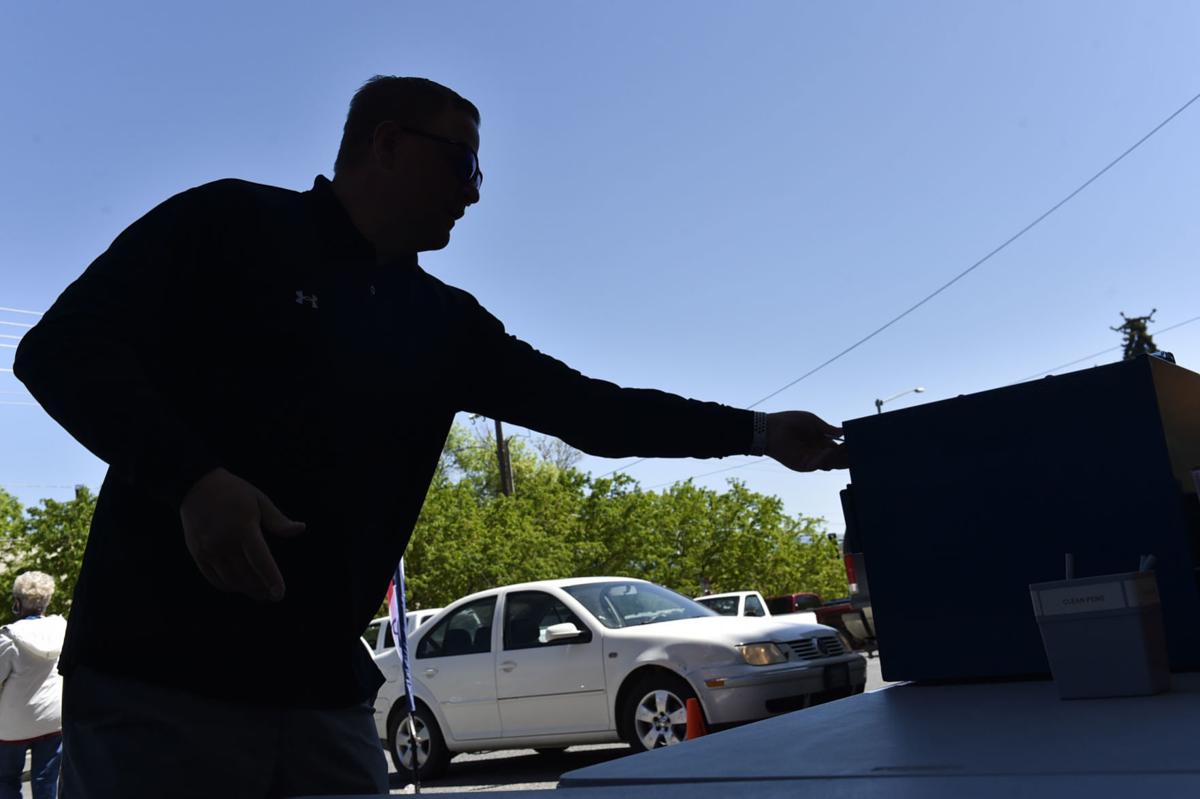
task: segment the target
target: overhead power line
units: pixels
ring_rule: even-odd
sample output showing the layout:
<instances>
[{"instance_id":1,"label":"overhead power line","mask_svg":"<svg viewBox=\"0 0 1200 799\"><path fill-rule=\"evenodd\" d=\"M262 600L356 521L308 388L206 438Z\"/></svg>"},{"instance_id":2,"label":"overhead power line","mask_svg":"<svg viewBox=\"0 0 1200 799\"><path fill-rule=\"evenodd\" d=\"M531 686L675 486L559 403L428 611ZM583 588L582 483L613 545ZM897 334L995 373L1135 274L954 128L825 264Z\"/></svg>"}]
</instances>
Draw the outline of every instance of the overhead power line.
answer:
<instances>
[{"instance_id":1,"label":"overhead power line","mask_svg":"<svg viewBox=\"0 0 1200 799\"><path fill-rule=\"evenodd\" d=\"M1200 93L1197 93L1097 172L1048 209L978 260L917 302L868 334L815 367L747 406L753 408L792 387L840 359L889 328L942 293L1023 236L1088 187L1138 148L1193 104L1200 99ZM641 458L627 465L617 467L601 477L631 468L649 459Z\"/></svg>"},{"instance_id":2,"label":"overhead power line","mask_svg":"<svg viewBox=\"0 0 1200 799\"><path fill-rule=\"evenodd\" d=\"M84 483L68 484L45 484L23 483L14 483L2 482L0 487L13 488L76 488Z\"/></svg>"},{"instance_id":3,"label":"overhead power line","mask_svg":"<svg viewBox=\"0 0 1200 799\"><path fill-rule=\"evenodd\" d=\"M1133 152L1200 98L1199 92L1178 108L1141 138L1058 202L974 263L922 299L856 342L822 363L747 407L752 408L786 390L831 364L876 336L928 302L985 263L1036 226L1080 193Z\"/></svg>"},{"instance_id":4,"label":"overhead power line","mask_svg":"<svg viewBox=\"0 0 1200 799\"><path fill-rule=\"evenodd\" d=\"M1081 358L1056 366L1021 379L1007 385L1014 385L1047 375L1077 364L1088 361L1105 354L1124 349L1120 344ZM710 476L723 472L747 467L768 459L758 458L737 465L709 472L691 475L681 479L657 484L646 489L651 490L681 482ZM1182 322L1149 332L1151 336L1158 336L1164 334L1200 320L1200 316L1196 316Z\"/></svg>"},{"instance_id":5,"label":"overhead power line","mask_svg":"<svg viewBox=\"0 0 1200 799\"><path fill-rule=\"evenodd\" d=\"M43 312L4 306L0 306L0 313L4 313L21 314L40 317L44 315ZM0 325L7 327L16 327L24 330L31 329L35 324L14 321L0 320ZM0 333L0 339L12 341L21 341L22 335L16 335ZM16 344L0 343L0 349L18 349ZM11 372L11 369L4 369L0 371Z\"/></svg>"},{"instance_id":6,"label":"overhead power line","mask_svg":"<svg viewBox=\"0 0 1200 799\"><path fill-rule=\"evenodd\" d=\"M1013 385L1054 373L1062 369L1088 361L1111 352L1124 349L1122 345L1118 345L1048 369L1018 380L1009 385ZM1196 316L1182 322L1150 332L1152 336L1163 334L1200 320L1200 316Z\"/></svg>"},{"instance_id":7,"label":"overhead power line","mask_svg":"<svg viewBox=\"0 0 1200 799\"><path fill-rule=\"evenodd\" d=\"M760 463L765 458L755 458L755 459L732 466L708 472L702 474L692 475L682 480L676 480L658 484L649 487L645 490L652 490L688 480L706 477L721 473L740 469Z\"/></svg>"}]
</instances>

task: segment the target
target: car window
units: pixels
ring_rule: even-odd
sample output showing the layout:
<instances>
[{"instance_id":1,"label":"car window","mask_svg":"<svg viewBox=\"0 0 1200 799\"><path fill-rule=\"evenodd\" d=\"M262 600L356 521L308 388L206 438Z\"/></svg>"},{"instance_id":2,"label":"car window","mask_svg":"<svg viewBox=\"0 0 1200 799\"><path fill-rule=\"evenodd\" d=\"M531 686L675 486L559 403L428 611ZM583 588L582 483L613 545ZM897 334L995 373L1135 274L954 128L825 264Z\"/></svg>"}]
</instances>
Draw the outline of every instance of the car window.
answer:
<instances>
[{"instance_id":1,"label":"car window","mask_svg":"<svg viewBox=\"0 0 1200 799\"><path fill-rule=\"evenodd\" d=\"M383 634L384 636L382 649L394 648L396 645L393 632L392 625L390 621L382 626L384 626Z\"/></svg>"},{"instance_id":2,"label":"car window","mask_svg":"<svg viewBox=\"0 0 1200 799\"><path fill-rule=\"evenodd\" d=\"M716 612L692 600L653 583L625 581L596 582L564 586L564 590L583 605L600 623L609 628L627 627L680 619L719 615Z\"/></svg>"},{"instance_id":3,"label":"car window","mask_svg":"<svg viewBox=\"0 0 1200 799\"><path fill-rule=\"evenodd\" d=\"M410 612L407 617L407 630L410 635L431 619L442 609L436 608Z\"/></svg>"},{"instance_id":4,"label":"car window","mask_svg":"<svg viewBox=\"0 0 1200 799\"><path fill-rule=\"evenodd\" d=\"M809 594L805 595L800 595L795 598L795 606L797 611L809 610L820 606L821 604L819 597Z\"/></svg>"},{"instance_id":5,"label":"car window","mask_svg":"<svg viewBox=\"0 0 1200 799\"><path fill-rule=\"evenodd\" d=\"M551 594L539 591L510 592L506 597L504 616L504 650L511 650L560 645L586 643L593 638L587 626L559 600ZM581 636L553 641L546 641L546 631L551 625L571 623L583 632Z\"/></svg>"},{"instance_id":6,"label":"car window","mask_svg":"<svg viewBox=\"0 0 1200 799\"><path fill-rule=\"evenodd\" d=\"M372 652L376 651L380 628L384 623L380 621L376 621L371 623L363 634L362 638Z\"/></svg>"},{"instance_id":7,"label":"car window","mask_svg":"<svg viewBox=\"0 0 1200 799\"><path fill-rule=\"evenodd\" d=\"M792 602L790 597L773 597L767 599L767 607L773 615L782 615L793 612Z\"/></svg>"},{"instance_id":8,"label":"car window","mask_svg":"<svg viewBox=\"0 0 1200 799\"><path fill-rule=\"evenodd\" d=\"M752 595L748 595L745 600L745 616L750 617L761 617L766 615L763 607L758 597Z\"/></svg>"},{"instance_id":9,"label":"car window","mask_svg":"<svg viewBox=\"0 0 1200 799\"><path fill-rule=\"evenodd\" d=\"M736 616L738 611L738 597L718 597L716 598L702 598L695 601L713 610L720 615L729 616Z\"/></svg>"},{"instance_id":10,"label":"car window","mask_svg":"<svg viewBox=\"0 0 1200 799\"><path fill-rule=\"evenodd\" d=\"M416 654L416 658L447 657L469 654L485 653L490 651L492 622L497 597L492 596L465 604L452 612L426 633L422 638Z\"/></svg>"},{"instance_id":11,"label":"car window","mask_svg":"<svg viewBox=\"0 0 1200 799\"><path fill-rule=\"evenodd\" d=\"M773 615L783 615L811 609L819 606L820 602L818 598L810 594L798 594L767 598L767 606Z\"/></svg>"}]
</instances>

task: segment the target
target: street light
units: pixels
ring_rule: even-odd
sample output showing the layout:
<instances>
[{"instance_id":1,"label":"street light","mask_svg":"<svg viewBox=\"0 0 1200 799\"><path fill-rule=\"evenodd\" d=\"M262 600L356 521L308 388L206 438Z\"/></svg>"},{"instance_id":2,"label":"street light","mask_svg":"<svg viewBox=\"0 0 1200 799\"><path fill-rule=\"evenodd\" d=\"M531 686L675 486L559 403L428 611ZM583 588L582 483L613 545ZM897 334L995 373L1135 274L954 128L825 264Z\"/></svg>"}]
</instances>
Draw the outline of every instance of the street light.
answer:
<instances>
[{"instance_id":1,"label":"street light","mask_svg":"<svg viewBox=\"0 0 1200 799\"><path fill-rule=\"evenodd\" d=\"M911 393L923 393L926 388L919 386L898 393L886 399L878 399L874 400L878 415L882 413L882 406L886 403L908 394Z\"/></svg>"}]
</instances>

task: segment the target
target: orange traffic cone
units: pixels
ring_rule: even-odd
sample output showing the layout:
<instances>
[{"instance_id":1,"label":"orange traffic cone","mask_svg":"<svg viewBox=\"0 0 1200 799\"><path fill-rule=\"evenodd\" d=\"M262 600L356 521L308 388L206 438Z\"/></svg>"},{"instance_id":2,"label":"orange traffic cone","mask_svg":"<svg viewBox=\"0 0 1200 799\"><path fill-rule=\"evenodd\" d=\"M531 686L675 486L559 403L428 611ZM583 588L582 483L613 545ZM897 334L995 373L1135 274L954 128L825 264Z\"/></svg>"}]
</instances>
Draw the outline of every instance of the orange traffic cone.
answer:
<instances>
[{"instance_id":1,"label":"orange traffic cone","mask_svg":"<svg viewBox=\"0 0 1200 799\"><path fill-rule=\"evenodd\" d=\"M707 734L707 729L703 715L703 711L697 698L689 698L686 702L686 716L687 720L686 735L686 739L690 740Z\"/></svg>"}]
</instances>

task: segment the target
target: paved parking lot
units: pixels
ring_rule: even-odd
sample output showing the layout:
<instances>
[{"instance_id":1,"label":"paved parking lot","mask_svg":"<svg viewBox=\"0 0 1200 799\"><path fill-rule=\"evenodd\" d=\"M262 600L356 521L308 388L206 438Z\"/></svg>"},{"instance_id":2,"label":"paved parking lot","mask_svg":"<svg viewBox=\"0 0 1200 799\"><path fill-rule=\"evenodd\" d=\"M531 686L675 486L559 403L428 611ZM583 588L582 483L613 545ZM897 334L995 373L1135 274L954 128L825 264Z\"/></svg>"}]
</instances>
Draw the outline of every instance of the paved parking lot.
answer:
<instances>
[{"instance_id":1,"label":"paved parking lot","mask_svg":"<svg viewBox=\"0 0 1200 799\"><path fill-rule=\"evenodd\" d=\"M508 750L455 756L445 776L422 787L422 793L483 792L507 790L549 790L555 787L561 773L625 756L630 750L623 744L572 747L557 757L542 756L531 750ZM889 685L882 678L878 657L868 660L866 691L874 690ZM410 780L394 772L390 776L393 793L401 793Z\"/></svg>"}]
</instances>

